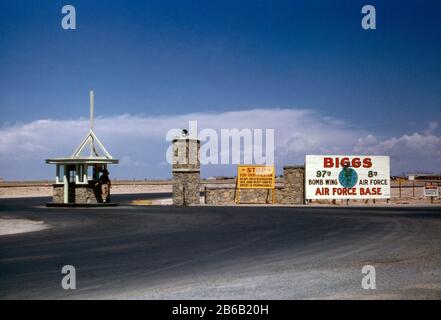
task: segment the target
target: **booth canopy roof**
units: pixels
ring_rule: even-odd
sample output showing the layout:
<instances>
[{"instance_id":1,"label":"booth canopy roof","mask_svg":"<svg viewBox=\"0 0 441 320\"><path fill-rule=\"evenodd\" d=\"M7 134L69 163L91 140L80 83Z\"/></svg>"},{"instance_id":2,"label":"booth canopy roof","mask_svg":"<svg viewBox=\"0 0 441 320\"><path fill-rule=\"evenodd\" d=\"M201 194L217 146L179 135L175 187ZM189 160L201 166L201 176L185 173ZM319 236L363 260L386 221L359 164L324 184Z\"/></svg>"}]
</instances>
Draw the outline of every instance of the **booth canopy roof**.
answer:
<instances>
[{"instance_id":1,"label":"booth canopy roof","mask_svg":"<svg viewBox=\"0 0 441 320\"><path fill-rule=\"evenodd\" d=\"M46 163L49 164L116 164L120 161L117 159L110 159L106 157L69 157L65 158L58 158L46 159Z\"/></svg>"}]
</instances>

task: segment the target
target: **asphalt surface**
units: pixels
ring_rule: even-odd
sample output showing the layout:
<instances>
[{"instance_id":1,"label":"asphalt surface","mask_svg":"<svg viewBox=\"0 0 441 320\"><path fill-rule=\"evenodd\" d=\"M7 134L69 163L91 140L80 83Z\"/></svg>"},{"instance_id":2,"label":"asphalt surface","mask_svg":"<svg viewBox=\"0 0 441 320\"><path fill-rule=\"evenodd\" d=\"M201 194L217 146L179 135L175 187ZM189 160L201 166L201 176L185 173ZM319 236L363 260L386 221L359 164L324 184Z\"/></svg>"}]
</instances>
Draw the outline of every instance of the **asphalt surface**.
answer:
<instances>
[{"instance_id":1,"label":"asphalt surface","mask_svg":"<svg viewBox=\"0 0 441 320\"><path fill-rule=\"evenodd\" d=\"M114 208L99 208L65 209L44 207L45 198L0 200L0 218L25 218L47 222L52 228L32 233L0 236L0 299L441 299L441 208L393 207L389 208L247 207L206 207L132 206L128 205L132 199L156 198L161 195L126 195L113 197L122 206ZM72 265L76 268L77 290L63 290L61 286L61 270L64 265ZM376 270L376 290L363 290L361 284L363 276L361 270L364 265L373 265Z\"/></svg>"}]
</instances>

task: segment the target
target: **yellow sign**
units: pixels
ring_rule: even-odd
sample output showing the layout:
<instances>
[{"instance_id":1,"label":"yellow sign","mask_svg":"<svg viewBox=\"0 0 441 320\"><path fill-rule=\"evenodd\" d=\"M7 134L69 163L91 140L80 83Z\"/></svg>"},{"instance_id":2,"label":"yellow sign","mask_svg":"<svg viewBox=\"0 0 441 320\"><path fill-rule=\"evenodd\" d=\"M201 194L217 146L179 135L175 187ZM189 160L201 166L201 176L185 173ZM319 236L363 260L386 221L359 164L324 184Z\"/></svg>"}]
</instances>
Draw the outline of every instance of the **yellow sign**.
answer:
<instances>
[{"instance_id":1,"label":"yellow sign","mask_svg":"<svg viewBox=\"0 0 441 320\"><path fill-rule=\"evenodd\" d=\"M238 165L237 184L237 189L275 189L275 170L274 166L256 165Z\"/></svg>"}]
</instances>

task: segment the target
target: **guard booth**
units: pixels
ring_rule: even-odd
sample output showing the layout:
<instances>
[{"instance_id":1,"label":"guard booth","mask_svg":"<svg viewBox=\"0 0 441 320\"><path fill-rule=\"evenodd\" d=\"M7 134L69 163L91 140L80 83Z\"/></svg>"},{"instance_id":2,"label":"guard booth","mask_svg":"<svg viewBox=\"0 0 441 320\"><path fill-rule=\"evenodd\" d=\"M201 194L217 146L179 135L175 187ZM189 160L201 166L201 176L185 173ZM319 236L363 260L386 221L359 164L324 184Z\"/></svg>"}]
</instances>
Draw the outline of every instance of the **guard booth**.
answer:
<instances>
[{"instance_id":1,"label":"guard booth","mask_svg":"<svg viewBox=\"0 0 441 320\"><path fill-rule=\"evenodd\" d=\"M46 164L56 164L56 173L55 182L53 185L53 199L52 203L48 203L47 206L80 206L84 205L97 206L103 205L110 206L118 204L110 202L103 203L100 185L96 186L100 174L103 170L107 170L108 164L117 164L119 160L112 157L98 138L93 129L94 107L94 99L93 90L90 93L90 125L89 132L71 156L66 157L46 159Z\"/></svg>"}]
</instances>

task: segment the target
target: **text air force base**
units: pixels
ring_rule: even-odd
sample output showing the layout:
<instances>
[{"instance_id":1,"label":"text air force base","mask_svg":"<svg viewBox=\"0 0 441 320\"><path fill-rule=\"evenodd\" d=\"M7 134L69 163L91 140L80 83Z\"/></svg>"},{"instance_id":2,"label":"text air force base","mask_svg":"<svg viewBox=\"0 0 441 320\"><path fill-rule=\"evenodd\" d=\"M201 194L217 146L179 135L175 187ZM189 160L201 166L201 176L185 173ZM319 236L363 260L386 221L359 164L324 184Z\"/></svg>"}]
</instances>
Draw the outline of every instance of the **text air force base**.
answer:
<instances>
[{"instance_id":1,"label":"text air force base","mask_svg":"<svg viewBox=\"0 0 441 320\"><path fill-rule=\"evenodd\" d=\"M390 158L387 156L357 156L307 155L305 163L305 195L307 200L328 199L390 199Z\"/></svg>"}]
</instances>

